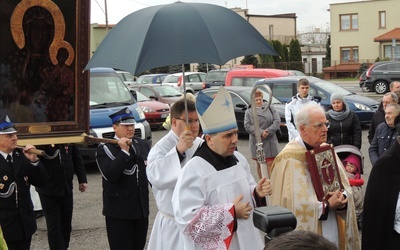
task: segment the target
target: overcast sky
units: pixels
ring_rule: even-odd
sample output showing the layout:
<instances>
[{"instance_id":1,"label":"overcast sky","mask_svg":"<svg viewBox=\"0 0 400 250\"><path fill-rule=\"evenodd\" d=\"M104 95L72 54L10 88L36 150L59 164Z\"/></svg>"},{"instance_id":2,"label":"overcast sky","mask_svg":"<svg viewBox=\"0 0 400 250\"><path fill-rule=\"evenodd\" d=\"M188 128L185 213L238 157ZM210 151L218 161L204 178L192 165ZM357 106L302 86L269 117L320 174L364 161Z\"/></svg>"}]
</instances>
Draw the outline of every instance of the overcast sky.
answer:
<instances>
[{"instance_id":1,"label":"overcast sky","mask_svg":"<svg viewBox=\"0 0 400 250\"><path fill-rule=\"evenodd\" d=\"M362 0L183 0L183 2L194 2L209 3L224 6L228 8L238 7L245 8L247 3L248 14L271 15L289 13L296 13L297 17L297 27L298 31L306 31L310 27L322 28L323 29L329 26L330 18L328 10L331 4L336 3L360 1ZM156 5L173 3L175 0L91 0L91 23L105 24L105 1L107 1L108 24L115 24L124 17L129 14L140 9Z\"/></svg>"}]
</instances>

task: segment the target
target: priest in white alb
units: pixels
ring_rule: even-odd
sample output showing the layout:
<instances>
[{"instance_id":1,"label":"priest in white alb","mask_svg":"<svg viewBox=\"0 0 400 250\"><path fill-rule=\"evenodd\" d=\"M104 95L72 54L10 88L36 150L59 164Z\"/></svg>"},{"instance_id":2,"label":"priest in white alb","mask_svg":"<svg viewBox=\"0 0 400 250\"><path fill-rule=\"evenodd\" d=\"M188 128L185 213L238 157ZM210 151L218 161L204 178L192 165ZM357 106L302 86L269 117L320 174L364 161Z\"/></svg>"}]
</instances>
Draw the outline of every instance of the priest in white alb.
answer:
<instances>
[{"instance_id":1,"label":"priest in white alb","mask_svg":"<svg viewBox=\"0 0 400 250\"><path fill-rule=\"evenodd\" d=\"M232 102L230 95L225 88L221 87L214 99L200 92L196 100L196 107L204 134L204 141L193 157L180 172L172 198L175 220L181 232L185 250L197 249L263 249L264 245L260 232L253 224L253 209L257 206L265 205L265 196L272 193L270 181L263 177L257 184L250 172L250 167L245 157L236 150L238 139L238 130Z\"/></svg>"}]
</instances>

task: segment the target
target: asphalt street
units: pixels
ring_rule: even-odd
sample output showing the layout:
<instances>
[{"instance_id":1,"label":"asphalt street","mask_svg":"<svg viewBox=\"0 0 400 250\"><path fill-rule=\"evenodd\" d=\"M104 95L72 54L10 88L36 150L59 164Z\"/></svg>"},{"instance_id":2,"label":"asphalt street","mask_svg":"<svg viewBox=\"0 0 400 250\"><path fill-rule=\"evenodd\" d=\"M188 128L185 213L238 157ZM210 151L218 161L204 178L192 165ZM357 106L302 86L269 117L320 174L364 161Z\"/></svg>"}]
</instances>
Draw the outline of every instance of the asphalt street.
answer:
<instances>
[{"instance_id":1,"label":"asphalt street","mask_svg":"<svg viewBox=\"0 0 400 250\"><path fill-rule=\"evenodd\" d=\"M88 190L84 193L80 193L77 187L77 182L75 177L74 183L75 187L74 192L74 210L72 226L72 232L69 250L82 250L105 249L109 249L105 227L104 217L102 214L102 195L101 176L96 165L87 166L87 170L89 186ZM45 219L42 217L37 219L38 229L32 239L31 250L43 250L48 249ZM363 177L367 183L371 167L368 155L368 149L369 145L367 139L368 127L364 127L362 132L363 136L363 143L361 151L364 157L364 173ZM255 162L251 160L247 136L241 136L238 145L238 150L246 156L250 163L253 176L257 176L256 171L256 166ZM378 100L383 97L370 93L365 93L361 91L356 81L349 82L333 81L343 87L358 94L365 95ZM157 210L152 193L150 191L150 224L148 234L149 238L153 221L157 212ZM168 132L164 130L153 131L153 145ZM281 150L287 142L282 141L280 145Z\"/></svg>"}]
</instances>

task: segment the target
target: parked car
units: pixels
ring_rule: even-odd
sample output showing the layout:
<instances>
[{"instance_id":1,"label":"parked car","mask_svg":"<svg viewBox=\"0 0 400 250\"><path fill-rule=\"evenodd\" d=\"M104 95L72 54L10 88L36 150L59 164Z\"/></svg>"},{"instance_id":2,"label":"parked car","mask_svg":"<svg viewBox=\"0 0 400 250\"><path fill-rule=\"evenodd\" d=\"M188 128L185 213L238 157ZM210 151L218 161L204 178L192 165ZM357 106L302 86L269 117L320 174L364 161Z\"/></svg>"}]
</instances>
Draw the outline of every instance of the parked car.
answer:
<instances>
[{"instance_id":1,"label":"parked car","mask_svg":"<svg viewBox=\"0 0 400 250\"><path fill-rule=\"evenodd\" d=\"M163 86L160 84L144 84L142 85L135 85L130 87L131 90L135 90L138 91L147 97L152 100L155 100L169 105L170 106L175 102L181 98L182 94L182 93L176 89L170 86Z\"/></svg>"},{"instance_id":2,"label":"parked car","mask_svg":"<svg viewBox=\"0 0 400 250\"><path fill-rule=\"evenodd\" d=\"M359 80L359 85L362 90L362 91L367 92L373 91L372 90L365 86L365 82L367 78L366 75L367 71L365 71L360 75Z\"/></svg>"},{"instance_id":3,"label":"parked car","mask_svg":"<svg viewBox=\"0 0 400 250\"><path fill-rule=\"evenodd\" d=\"M225 85L225 81L227 73L232 69L220 69L218 70L212 70L208 72L206 77L205 80L205 87L208 88L215 86L221 86Z\"/></svg>"},{"instance_id":4,"label":"parked car","mask_svg":"<svg viewBox=\"0 0 400 250\"><path fill-rule=\"evenodd\" d=\"M112 139L115 135L109 115L121 110L123 108L128 107L134 116L136 122L135 127L135 136L146 141L151 148L152 144L152 137L150 125L145 118L144 112L116 72L116 71L111 68L94 68L90 70L90 97L89 102L90 114L90 121L89 134L95 137ZM80 152L85 163L95 163L95 154L98 144L96 143L90 143L86 145L79 145Z\"/></svg>"},{"instance_id":5,"label":"parked car","mask_svg":"<svg viewBox=\"0 0 400 250\"><path fill-rule=\"evenodd\" d=\"M389 91L389 84L393 81L400 81L400 61L384 61L382 62L377 62L372 65L367 71L366 75L367 79L365 81L365 86L378 94L384 94Z\"/></svg>"},{"instance_id":6,"label":"parked car","mask_svg":"<svg viewBox=\"0 0 400 250\"><path fill-rule=\"evenodd\" d=\"M285 77L265 79L256 83L255 85L265 84L269 86L273 92L274 97L285 103L287 103L293 96L297 94L297 84L300 78L307 78L310 83L309 93L321 99L321 104L327 109L330 105L330 96L334 93L341 93L349 106L350 110L354 111L358 116L361 125L370 124L373 115L378 108L379 104L376 100L366 97L358 95L343 88L333 83L314 77L306 76L308 77L300 76L291 76L289 77Z\"/></svg>"},{"instance_id":7,"label":"parked car","mask_svg":"<svg viewBox=\"0 0 400 250\"><path fill-rule=\"evenodd\" d=\"M163 123L170 112L170 107L166 104L155 100L151 100L140 92L135 90L133 94L139 105L142 109L144 113L146 119L152 128L159 128Z\"/></svg>"},{"instance_id":8,"label":"parked car","mask_svg":"<svg viewBox=\"0 0 400 250\"><path fill-rule=\"evenodd\" d=\"M205 88L205 86L204 82L207 74L202 72L185 72L185 76L186 92L189 92L193 94L196 92ZM170 86L175 88L182 92L184 91L182 77L182 73L174 73L176 74L171 74L166 77L162 83L163 86Z\"/></svg>"},{"instance_id":9,"label":"parked car","mask_svg":"<svg viewBox=\"0 0 400 250\"><path fill-rule=\"evenodd\" d=\"M156 74L149 74L143 75L138 78L136 82L136 84L161 84L165 78L165 77L169 75L165 73L160 73Z\"/></svg>"},{"instance_id":10,"label":"parked car","mask_svg":"<svg viewBox=\"0 0 400 250\"><path fill-rule=\"evenodd\" d=\"M252 87L244 86L224 86L230 94L232 98L234 109L239 131L240 134L247 134L247 133L244 127L244 119L245 113L248 107L251 103L251 93L253 89ZM279 114L281 121L280 127L283 138L288 136L285 120L285 104L278 100L277 98L273 97L272 100L272 104ZM211 87L201 91L211 97L219 91L219 87ZM260 89L260 90L264 92L264 99L268 101L269 94Z\"/></svg>"},{"instance_id":11,"label":"parked car","mask_svg":"<svg viewBox=\"0 0 400 250\"><path fill-rule=\"evenodd\" d=\"M287 71L278 69L262 68L259 68L255 69L238 69L232 70L227 73L225 82L225 86L252 86L258 81L267 78L273 78L277 77L288 76L292 74Z\"/></svg>"},{"instance_id":12,"label":"parked car","mask_svg":"<svg viewBox=\"0 0 400 250\"><path fill-rule=\"evenodd\" d=\"M290 73L292 74L290 75L299 76L306 76L306 74L301 71L297 70L285 70L288 71Z\"/></svg>"},{"instance_id":13,"label":"parked car","mask_svg":"<svg viewBox=\"0 0 400 250\"><path fill-rule=\"evenodd\" d=\"M126 71L116 70L116 72L118 75L120 77L127 87L128 87L136 83L136 79L135 76L131 75L132 74Z\"/></svg>"}]
</instances>

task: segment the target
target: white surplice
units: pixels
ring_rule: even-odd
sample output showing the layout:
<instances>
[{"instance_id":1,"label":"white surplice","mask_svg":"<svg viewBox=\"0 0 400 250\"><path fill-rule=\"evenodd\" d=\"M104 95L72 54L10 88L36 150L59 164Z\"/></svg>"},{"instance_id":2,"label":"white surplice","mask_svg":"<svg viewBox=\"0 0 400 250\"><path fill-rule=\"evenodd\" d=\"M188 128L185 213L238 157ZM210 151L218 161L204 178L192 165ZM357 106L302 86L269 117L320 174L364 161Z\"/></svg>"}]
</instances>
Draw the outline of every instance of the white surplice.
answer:
<instances>
[{"instance_id":1,"label":"white surplice","mask_svg":"<svg viewBox=\"0 0 400 250\"><path fill-rule=\"evenodd\" d=\"M236 165L217 171L214 166L202 158L198 156L193 157L185 166L181 171L176 186L172 200L174 211L175 219L182 232L183 232L192 221L200 210L206 207L215 206L219 204L231 204L239 195L243 195L243 202L249 202L254 209L254 205L253 192L256 186L256 182L250 172L250 168L248 163L244 156L238 152L233 153L239 161ZM253 226L253 217L252 213L248 219L237 219L237 230L233 235L229 250L248 249L263 249L264 246L260 231ZM197 245L187 236L182 234L185 250L202 249L199 245ZM211 220L208 222L211 226L215 221Z\"/></svg>"},{"instance_id":2,"label":"white surplice","mask_svg":"<svg viewBox=\"0 0 400 250\"><path fill-rule=\"evenodd\" d=\"M173 192L178 176L180 170L192 156L202 141L200 138L196 138L192 147L185 151L186 156L181 163L180 161L176 147L180 138L171 130L168 134L161 139L150 151L148 158L147 175L148 179L151 184L156 203L159 211L155 219L148 245L148 250L159 250L163 249L167 250L176 249L180 249L180 243L179 230L175 223L173 213L171 200Z\"/></svg>"}]
</instances>

